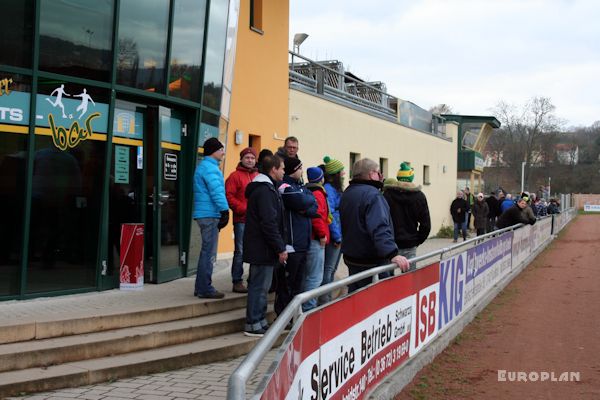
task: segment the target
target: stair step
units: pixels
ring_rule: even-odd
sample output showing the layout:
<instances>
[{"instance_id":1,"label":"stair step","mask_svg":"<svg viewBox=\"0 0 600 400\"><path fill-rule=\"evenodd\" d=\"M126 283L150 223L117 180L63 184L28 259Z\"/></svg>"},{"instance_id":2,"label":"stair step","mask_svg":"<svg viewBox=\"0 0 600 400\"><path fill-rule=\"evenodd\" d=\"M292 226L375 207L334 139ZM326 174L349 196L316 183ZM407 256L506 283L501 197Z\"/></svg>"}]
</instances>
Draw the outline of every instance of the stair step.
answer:
<instances>
[{"instance_id":1,"label":"stair step","mask_svg":"<svg viewBox=\"0 0 600 400\"><path fill-rule=\"evenodd\" d=\"M241 333L231 333L188 343L125 354L72 362L43 368L31 368L0 373L0 398L27 393L46 391L69 387L88 385L123 378L182 368L219 361L244 355L252 349L258 339L246 337ZM283 334L276 345L280 345L286 334Z\"/></svg>"},{"instance_id":2,"label":"stair step","mask_svg":"<svg viewBox=\"0 0 600 400\"><path fill-rule=\"evenodd\" d=\"M43 339L74 335L132 327L197 317L228 311L245 307L247 296L243 294L232 294L223 299L209 300L192 299L190 303L181 305L161 308L148 308L120 313L74 316L60 320L39 320L15 324L7 323L0 323L0 344L20 342L36 339Z\"/></svg>"},{"instance_id":3,"label":"stair step","mask_svg":"<svg viewBox=\"0 0 600 400\"><path fill-rule=\"evenodd\" d=\"M15 343L0 345L0 372L39 367L46 367L63 363L96 358L180 344L236 332L241 332L244 326L245 314L245 308L215 314L187 319L108 331Z\"/></svg>"}]
</instances>

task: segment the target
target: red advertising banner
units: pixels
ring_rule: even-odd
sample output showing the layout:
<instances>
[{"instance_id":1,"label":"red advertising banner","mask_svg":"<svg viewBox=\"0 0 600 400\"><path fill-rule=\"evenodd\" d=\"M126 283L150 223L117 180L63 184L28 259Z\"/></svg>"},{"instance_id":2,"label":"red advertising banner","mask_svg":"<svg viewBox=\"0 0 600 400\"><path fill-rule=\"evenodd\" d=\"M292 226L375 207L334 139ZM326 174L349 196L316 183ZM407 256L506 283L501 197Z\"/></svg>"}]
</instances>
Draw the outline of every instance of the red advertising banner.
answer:
<instances>
[{"instance_id":1,"label":"red advertising banner","mask_svg":"<svg viewBox=\"0 0 600 400\"><path fill-rule=\"evenodd\" d=\"M138 223L121 224L120 255L120 289L125 290L143 290L144 266L143 268L144 254L144 224Z\"/></svg>"},{"instance_id":2,"label":"red advertising banner","mask_svg":"<svg viewBox=\"0 0 600 400\"><path fill-rule=\"evenodd\" d=\"M437 294L439 290L439 262L413 272L383 281L307 315L287 348L260 398L265 399L359 399L389 373L395 369L437 334L436 324ZM423 307L417 307L423 301Z\"/></svg>"}]
</instances>

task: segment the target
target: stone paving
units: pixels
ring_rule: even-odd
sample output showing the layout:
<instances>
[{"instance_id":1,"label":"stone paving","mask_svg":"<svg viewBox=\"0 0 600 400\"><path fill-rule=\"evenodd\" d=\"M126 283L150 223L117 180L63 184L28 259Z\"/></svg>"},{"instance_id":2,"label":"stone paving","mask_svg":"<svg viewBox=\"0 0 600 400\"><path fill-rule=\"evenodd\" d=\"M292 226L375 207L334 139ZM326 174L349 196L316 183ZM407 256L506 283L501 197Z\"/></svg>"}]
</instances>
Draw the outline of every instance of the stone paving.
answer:
<instances>
[{"instance_id":1,"label":"stone paving","mask_svg":"<svg viewBox=\"0 0 600 400\"><path fill-rule=\"evenodd\" d=\"M227 384L230 375L244 357L236 359L167 372L108 382L101 384L67 389L13 398L33 400L85 399L90 400L133 399L146 400L211 399L225 399ZM155 304L159 298L161 306L172 306L199 301L192 296L194 281L194 276L158 285L145 285L144 290L135 292L114 290L48 298L41 298L24 301L12 301L0 303L0 320L3 324L58 319L66 319L78 316L103 315L123 312L125 306L128 310L147 309L149 304ZM213 282L216 288L231 294L229 263L221 260L216 267L213 276ZM253 393L276 354L276 350L272 350L256 371L247 387L248 393ZM430 239L418 248L418 256L452 245L452 239ZM337 279L347 276L347 268L341 263L336 275ZM418 263L422 265L431 261Z\"/></svg>"}]
</instances>

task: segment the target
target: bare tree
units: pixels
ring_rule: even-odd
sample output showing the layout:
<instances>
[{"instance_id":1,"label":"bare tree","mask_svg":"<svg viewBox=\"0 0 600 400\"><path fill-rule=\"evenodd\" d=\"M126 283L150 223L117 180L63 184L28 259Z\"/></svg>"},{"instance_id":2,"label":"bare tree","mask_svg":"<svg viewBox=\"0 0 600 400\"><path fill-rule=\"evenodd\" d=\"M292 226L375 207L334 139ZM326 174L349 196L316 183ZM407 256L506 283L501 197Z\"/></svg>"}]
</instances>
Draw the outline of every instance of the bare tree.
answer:
<instances>
[{"instance_id":1,"label":"bare tree","mask_svg":"<svg viewBox=\"0 0 600 400\"><path fill-rule=\"evenodd\" d=\"M444 103L442 103L434 106L430 107L429 111L433 114L439 115L444 114L454 114L452 107Z\"/></svg>"}]
</instances>

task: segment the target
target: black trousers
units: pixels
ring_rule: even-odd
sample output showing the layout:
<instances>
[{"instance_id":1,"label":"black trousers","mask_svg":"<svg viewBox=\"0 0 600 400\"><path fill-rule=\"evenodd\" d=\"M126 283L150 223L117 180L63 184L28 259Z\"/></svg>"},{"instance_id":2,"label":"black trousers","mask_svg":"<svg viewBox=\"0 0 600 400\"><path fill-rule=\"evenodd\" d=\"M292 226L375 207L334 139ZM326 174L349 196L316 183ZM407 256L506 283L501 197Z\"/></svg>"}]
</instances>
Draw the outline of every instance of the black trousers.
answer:
<instances>
[{"instance_id":1,"label":"black trousers","mask_svg":"<svg viewBox=\"0 0 600 400\"><path fill-rule=\"evenodd\" d=\"M286 265L278 264L275 269L275 292L276 294L274 306L275 313L279 315L291 301L293 297L301 292L302 285L304 278L306 260L307 252L296 252L289 253Z\"/></svg>"}]
</instances>

